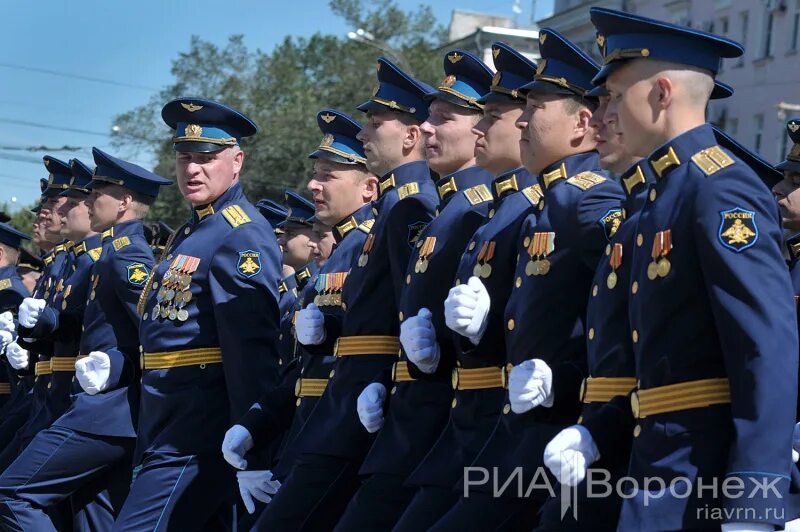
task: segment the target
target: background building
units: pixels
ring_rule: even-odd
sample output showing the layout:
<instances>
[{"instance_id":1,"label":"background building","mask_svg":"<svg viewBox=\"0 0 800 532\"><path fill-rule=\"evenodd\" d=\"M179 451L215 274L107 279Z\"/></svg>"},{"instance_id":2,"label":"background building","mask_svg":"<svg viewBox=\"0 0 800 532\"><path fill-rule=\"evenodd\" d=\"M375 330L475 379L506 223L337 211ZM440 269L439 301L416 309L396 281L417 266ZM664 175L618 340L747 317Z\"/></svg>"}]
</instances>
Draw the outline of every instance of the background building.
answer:
<instances>
[{"instance_id":1,"label":"background building","mask_svg":"<svg viewBox=\"0 0 800 532\"><path fill-rule=\"evenodd\" d=\"M509 17L485 14L459 10L454 10L451 17L448 36L448 42L439 48L443 52L452 49L457 48L472 52L484 61L489 67L494 68L491 50L491 44L496 41L504 42L535 61L540 58L538 46L538 31L535 27L524 29L516 28L513 20Z\"/></svg>"}]
</instances>

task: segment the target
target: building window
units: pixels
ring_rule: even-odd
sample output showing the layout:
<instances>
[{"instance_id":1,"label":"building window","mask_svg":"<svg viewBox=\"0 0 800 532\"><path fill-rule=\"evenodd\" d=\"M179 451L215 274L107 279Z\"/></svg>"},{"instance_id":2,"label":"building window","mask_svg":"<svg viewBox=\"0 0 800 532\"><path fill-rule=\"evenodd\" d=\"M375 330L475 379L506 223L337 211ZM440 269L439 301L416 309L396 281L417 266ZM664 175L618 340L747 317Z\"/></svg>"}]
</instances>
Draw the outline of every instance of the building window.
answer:
<instances>
[{"instance_id":1,"label":"building window","mask_svg":"<svg viewBox=\"0 0 800 532\"><path fill-rule=\"evenodd\" d=\"M736 66L742 66L744 63L744 58L747 53L747 36L749 20L749 13L746 11L744 11L739 14L740 37L740 44L745 47L745 51L741 57L739 57Z\"/></svg>"},{"instance_id":2,"label":"building window","mask_svg":"<svg viewBox=\"0 0 800 532\"><path fill-rule=\"evenodd\" d=\"M764 114L756 114L754 118L755 133L754 144L754 151L758 153L761 149L762 145L763 130L764 124Z\"/></svg>"},{"instance_id":3,"label":"building window","mask_svg":"<svg viewBox=\"0 0 800 532\"><path fill-rule=\"evenodd\" d=\"M727 121L728 132L731 136L736 137L738 134L738 118L729 118Z\"/></svg>"},{"instance_id":4,"label":"building window","mask_svg":"<svg viewBox=\"0 0 800 532\"><path fill-rule=\"evenodd\" d=\"M786 156L788 152L788 146L792 143L788 135L788 132L785 127L781 127L782 130L781 133L779 146L778 161L782 161L786 159Z\"/></svg>"},{"instance_id":5,"label":"building window","mask_svg":"<svg viewBox=\"0 0 800 532\"><path fill-rule=\"evenodd\" d=\"M789 51L797 51L798 47L798 35L800 31L800 1L798 1L792 20L792 31L790 40L790 44Z\"/></svg>"},{"instance_id":6,"label":"building window","mask_svg":"<svg viewBox=\"0 0 800 532\"><path fill-rule=\"evenodd\" d=\"M722 35L727 35L727 34L729 30L729 20L727 16L725 16L720 18L719 25L719 33Z\"/></svg>"},{"instance_id":7,"label":"building window","mask_svg":"<svg viewBox=\"0 0 800 532\"><path fill-rule=\"evenodd\" d=\"M770 57L772 53L773 36L774 14L774 10L768 10L765 14L764 23L762 31L761 48L761 52L760 57L763 58Z\"/></svg>"}]
</instances>

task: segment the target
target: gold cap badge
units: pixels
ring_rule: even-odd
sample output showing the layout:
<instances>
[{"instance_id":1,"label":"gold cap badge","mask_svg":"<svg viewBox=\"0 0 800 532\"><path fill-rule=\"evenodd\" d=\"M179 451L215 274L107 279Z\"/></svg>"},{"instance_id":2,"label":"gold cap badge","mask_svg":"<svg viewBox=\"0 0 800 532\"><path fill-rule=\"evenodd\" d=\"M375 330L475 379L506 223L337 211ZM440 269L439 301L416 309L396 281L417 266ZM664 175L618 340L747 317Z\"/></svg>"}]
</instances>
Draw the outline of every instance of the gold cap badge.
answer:
<instances>
[{"instance_id":1,"label":"gold cap badge","mask_svg":"<svg viewBox=\"0 0 800 532\"><path fill-rule=\"evenodd\" d=\"M461 60L463 58L463 54L460 54L456 52L452 53L447 56L449 60L452 64L454 64Z\"/></svg>"},{"instance_id":2,"label":"gold cap badge","mask_svg":"<svg viewBox=\"0 0 800 532\"><path fill-rule=\"evenodd\" d=\"M457 79L456 76L452 75L447 75L443 80L441 84L444 87L452 87L455 83Z\"/></svg>"},{"instance_id":3,"label":"gold cap badge","mask_svg":"<svg viewBox=\"0 0 800 532\"><path fill-rule=\"evenodd\" d=\"M325 122L329 124L335 120L337 116L330 114L323 114L325 115L321 115L321 119Z\"/></svg>"},{"instance_id":4,"label":"gold cap badge","mask_svg":"<svg viewBox=\"0 0 800 532\"><path fill-rule=\"evenodd\" d=\"M192 103L181 103L181 106L185 109L190 112L195 112L203 108L203 106Z\"/></svg>"},{"instance_id":5,"label":"gold cap badge","mask_svg":"<svg viewBox=\"0 0 800 532\"><path fill-rule=\"evenodd\" d=\"M202 127L196 124L187 124L185 131L185 136L191 138L200 138L202 135Z\"/></svg>"}]
</instances>

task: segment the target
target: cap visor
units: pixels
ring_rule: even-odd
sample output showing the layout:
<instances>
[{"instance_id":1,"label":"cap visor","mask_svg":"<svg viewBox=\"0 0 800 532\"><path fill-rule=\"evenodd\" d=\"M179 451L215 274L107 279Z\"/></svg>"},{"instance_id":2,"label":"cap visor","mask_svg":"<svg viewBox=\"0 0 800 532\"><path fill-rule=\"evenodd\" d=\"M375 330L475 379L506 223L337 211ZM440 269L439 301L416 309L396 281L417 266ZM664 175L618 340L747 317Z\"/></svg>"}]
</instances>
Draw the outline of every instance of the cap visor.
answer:
<instances>
[{"instance_id":1,"label":"cap visor","mask_svg":"<svg viewBox=\"0 0 800 532\"><path fill-rule=\"evenodd\" d=\"M223 150L224 149L230 147L230 145L223 145L205 142L200 142L186 141L184 142L174 143L173 146L175 151L185 153L189 152L194 153L211 153Z\"/></svg>"}]
</instances>

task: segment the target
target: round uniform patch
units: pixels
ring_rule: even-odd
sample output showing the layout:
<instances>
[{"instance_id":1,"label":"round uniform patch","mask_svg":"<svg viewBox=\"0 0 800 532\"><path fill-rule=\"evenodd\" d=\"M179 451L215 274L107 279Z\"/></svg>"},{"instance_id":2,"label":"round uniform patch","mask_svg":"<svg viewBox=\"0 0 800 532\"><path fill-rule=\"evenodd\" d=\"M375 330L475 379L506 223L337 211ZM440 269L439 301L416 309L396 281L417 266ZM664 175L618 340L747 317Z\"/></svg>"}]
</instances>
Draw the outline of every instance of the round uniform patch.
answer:
<instances>
[{"instance_id":1,"label":"round uniform patch","mask_svg":"<svg viewBox=\"0 0 800 532\"><path fill-rule=\"evenodd\" d=\"M736 252L740 252L752 246L756 243L759 234L755 218L755 212L740 208L739 206L734 208L720 212L721 220L718 237L723 246Z\"/></svg>"}]
</instances>

